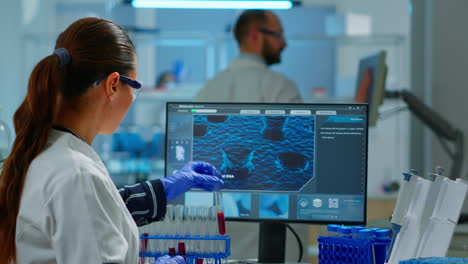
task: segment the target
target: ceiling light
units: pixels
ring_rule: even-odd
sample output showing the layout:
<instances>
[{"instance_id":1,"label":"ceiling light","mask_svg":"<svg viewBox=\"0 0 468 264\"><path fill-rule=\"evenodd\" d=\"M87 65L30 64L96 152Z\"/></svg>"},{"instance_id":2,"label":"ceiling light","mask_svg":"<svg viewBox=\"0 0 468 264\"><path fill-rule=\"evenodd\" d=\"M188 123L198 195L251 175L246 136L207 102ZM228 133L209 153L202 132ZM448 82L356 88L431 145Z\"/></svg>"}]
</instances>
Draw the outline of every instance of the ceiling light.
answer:
<instances>
[{"instance_id":1,"label":"ceiling light","mask_svg":"<svg viewBox=\"0 0 468 264\"><path fill-rule=\"evenodd\" d=\"M290 9L294 5L292 1L280 0L274 1L263 1L259 0L255 1L245 0L246 1L223 0L215 1L217 0L133 0L131 3L133 7L138 8L174 8L197 9Z\"/></svg>"}]
</instances>

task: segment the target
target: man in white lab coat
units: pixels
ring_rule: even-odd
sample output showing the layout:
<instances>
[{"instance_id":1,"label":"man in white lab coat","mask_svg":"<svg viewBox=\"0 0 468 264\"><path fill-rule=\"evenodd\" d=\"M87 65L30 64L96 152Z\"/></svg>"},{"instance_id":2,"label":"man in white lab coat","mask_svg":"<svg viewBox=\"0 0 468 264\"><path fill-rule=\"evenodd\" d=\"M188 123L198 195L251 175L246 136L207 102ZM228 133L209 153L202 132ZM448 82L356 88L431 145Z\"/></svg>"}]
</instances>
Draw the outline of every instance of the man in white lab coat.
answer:
<instances>
[{"instance_id":1,"label":"man in white lab coat","mask_svg":"<svg viewBox=\"0 0 468 264\"><path fill-rule=\"evenodd\" d=\"M271 12L262 10L247 10L241 14L236 23L234 30L234 34L240 49L240 55L228 65L227 69L208 82L194 100L201 102L254 102L277 103L299 103L303 101L296 85L282 74L272 71L269 66L281 62L281 53L286 46L281 23L277 16ZM240 222L227 222L227 231L233 241L231 253L231 258L238 259L257 258L259 224ZM300 226L302 233L306 234L307 226Z\"/></svg>"},{"instance_id":2,"label":"man in white lab coat","mask_svg":"<svg viewBox=\"0 0 468 264\"><path fill-rule=\"evenodd\" d=\"M281 53L286 46L286 42L284 38L282 25L278 17L271 12L262 10L247 10L241 14L236 23L234 30L234 34L240 49L240 55L228 65L227 69L219 74L213 79L207 82L204 88L200 91L195 100L205 102L269 102L298 103L302 102L301 96L297 87L291 80L279 73L270 70L269 66L281 62Z\"/></svg>"}]
</instances>

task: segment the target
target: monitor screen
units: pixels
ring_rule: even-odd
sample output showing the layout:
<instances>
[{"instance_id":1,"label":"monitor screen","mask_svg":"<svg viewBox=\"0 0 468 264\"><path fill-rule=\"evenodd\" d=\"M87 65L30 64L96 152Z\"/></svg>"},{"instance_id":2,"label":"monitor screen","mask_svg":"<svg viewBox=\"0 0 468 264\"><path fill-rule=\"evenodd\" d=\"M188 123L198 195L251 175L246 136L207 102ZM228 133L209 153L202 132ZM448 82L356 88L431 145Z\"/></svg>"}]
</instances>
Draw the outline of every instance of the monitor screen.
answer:
<instances>
[{"instance_id":1,"label":"monitor screen","mask_svg":"<svg viewBox=\"0 0 468 264\"><path fill-rule=\"evenodd\" d=\"M367 104L308 104L180 103L167 103L166 152L166 175L171 174L192 160L203 161L213 164L221 173L225 183L222 190L224 211L227 220L307 222L320 223L338 223L365 224L366 208L367 159L368 130L367 119ZM192 206L208 206L213 204L213 194L208 192L193 190L181 196L174 202Z\"/></svg>"},{"instance_id":2,"label":"monitor screen","mask_svg":"<svg viewBox=\"0 0 468 264\"><path fill-rule=\"evenodd\" d=\"M369 103L369 126L375 126L378 118L378 110L383 101L385 93L385 84L387 71L387 67L385 63L386 52L384 50L379 52L362 58L359 63L358 74L355 97L355 101L358 103Z\"/></svg>"}]
</instances>

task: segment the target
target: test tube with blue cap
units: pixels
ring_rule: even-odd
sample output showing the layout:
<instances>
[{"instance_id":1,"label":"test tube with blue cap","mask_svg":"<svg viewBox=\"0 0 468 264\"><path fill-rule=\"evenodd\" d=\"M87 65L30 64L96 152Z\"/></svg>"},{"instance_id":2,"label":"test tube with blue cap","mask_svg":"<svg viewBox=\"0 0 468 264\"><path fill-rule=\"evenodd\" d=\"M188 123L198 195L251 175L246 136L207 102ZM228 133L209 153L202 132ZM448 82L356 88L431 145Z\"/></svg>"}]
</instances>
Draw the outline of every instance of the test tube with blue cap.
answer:
<instances>
[{"instance_id":1,"label":"test tube with blue cap","mask_svg":"<svg viewBox=\"0 0 468 264\"><path fill-rule=\"evenodd\" d=\"M373 242L374 238L374 234L375 230L370 228L365 228L367 229L361 229L359 232L359 239L363 240L370 243ZM376 263L375 252L374 254L374 249L375 248L371 247L371 260L370 258L371 263L375 264Z\"/></svg>"},{"instance_id":2,"label":"test tube with blue cap","mask_svg":"<svg viewBox=\"0 0 468 264\"><path fill-rule=\"evenodd\" d=\"M335 224L330 224L327 226L328 236L332 237L336 237L338 235L337 230L340 226Z\"/></svg>"},{"instance_id":3,"label":"test tube with blue cap","mask_svg":"<svg viewBox=\"0 0 468 264\"><path fill-rule=\"evenodd\" d=\"M347 238L352 238L352 227L346 226L339 226L337 230L338 236L338 237Z\"/></svg>"},{"instance_id":4,"label":"test tube with blue cap","mask_svg":"<svg viewBox=\"0 0 468 264\"><path fill-rule=\"evenodd\" d=\"M354 226L350 227L352 228L352 238L354 239L359 238L359 231L366 228L365 226Z\"/></svg>"},{"instance_id":5,"label":"test tube with blue cap","mask_svg":"<svg viewBox=\"0 0 468 264\"><path fill-rule=\"evenodd\" d=\"M373 240L374 231L370 229L360 229L358 233L358 238L362 240L371 241Z\"/></svg>"},{"instance_id":6,"label":"test tube with blue cap","mask_svg":"<svg viewBox=\"0 0 468 264\"><path fill-rule=\"evenodd\" d=\"M387 257L387 246L390 244L391 240L391 231L388 229L380 229L374 231L374 242L373 251L375 258L375 263L378 264L385 263L385 261Z\"/></svg>"},{"instance_id":7,"label":"test tube with blue cap","mask_svg":"<svg viewBox=\"0 0 468 264\"><path fill-rule=\"evenodd\" d=\"M391 230L389 229L379 229L375 231L374 230L374 235L375 241L382 242L390 242L391 238Z\"/></svg>"},{"instance_id":8,"label":"test tube with blue cap","mask_svg":"<svg viewBox=\"0 0 468 264\"><path fill-rule=\"evenodd\" d=\"M381 230L380 228L368 228L368 229L373 231L374 239L375 237L375 235L376 231Z\"/></svg>"}]
</instances>

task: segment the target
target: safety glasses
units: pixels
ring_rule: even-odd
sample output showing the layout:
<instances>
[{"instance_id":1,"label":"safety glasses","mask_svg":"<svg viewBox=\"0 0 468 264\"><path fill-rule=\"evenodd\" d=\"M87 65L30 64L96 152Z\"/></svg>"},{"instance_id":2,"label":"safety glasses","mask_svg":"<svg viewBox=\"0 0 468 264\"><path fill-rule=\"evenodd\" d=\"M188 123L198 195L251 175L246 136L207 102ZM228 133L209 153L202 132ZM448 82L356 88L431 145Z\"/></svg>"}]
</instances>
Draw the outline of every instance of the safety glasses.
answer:
<instances>
[{"instance_id":1,"label":"safety glasses","mask_svg":"<svg viewBox=\"0 0 468 264\"><path fill-rule=\"evenodd\" d=\"M264 34L269 35L270 35L281 41L285 41L285 39L283 33L284 32L279 32L270 30L263 28L258 28L258 31Z\"/></svg>"},{"instance_id":2,"label":"safety glasses","mask_svg":"<svg viewBox=\"0 0 468 264\"><path fill-rule=\"evenodd\" d=\"M127 84L132 88L133 88L133 92L134 98L136 98L140 91L142 84L140 81L135 80L123 75L120 75L120 81L121 81ZM96 81L94 85L97 86L108 76L106 76Z\"/></svg>"}]
</instances>

